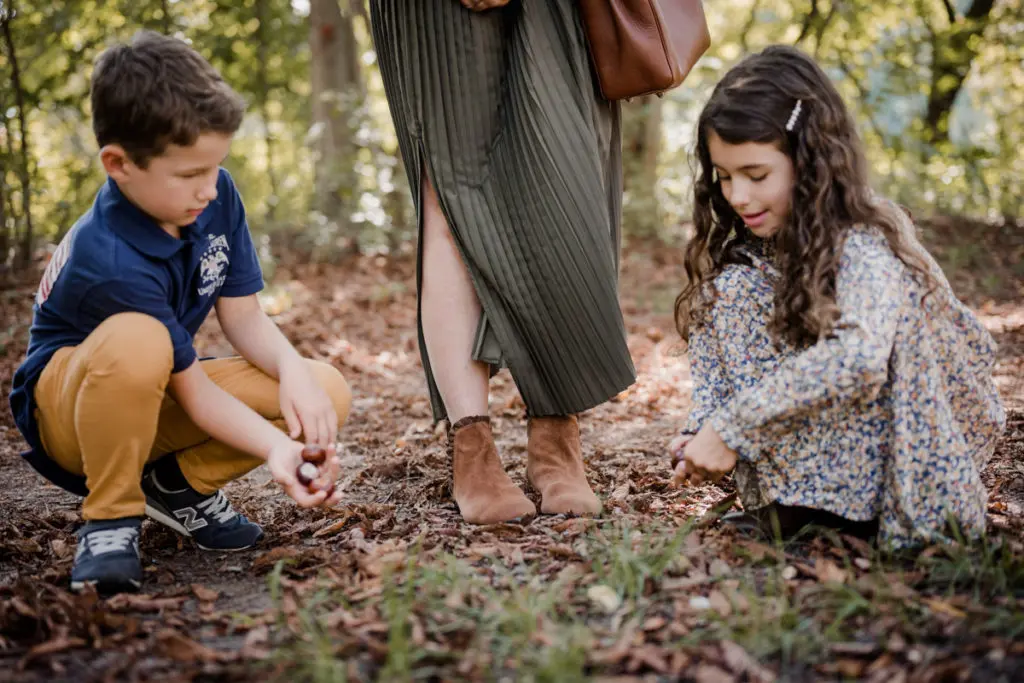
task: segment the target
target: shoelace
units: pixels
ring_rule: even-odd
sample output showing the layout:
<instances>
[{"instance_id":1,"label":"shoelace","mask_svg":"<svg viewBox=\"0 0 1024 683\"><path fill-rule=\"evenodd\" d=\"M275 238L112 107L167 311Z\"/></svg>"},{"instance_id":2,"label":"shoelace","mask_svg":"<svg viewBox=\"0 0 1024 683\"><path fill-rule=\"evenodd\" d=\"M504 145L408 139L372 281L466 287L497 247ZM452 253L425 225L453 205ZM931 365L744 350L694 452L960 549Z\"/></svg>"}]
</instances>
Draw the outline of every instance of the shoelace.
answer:
<instances>
[{"instance_id":1,"label":"shoelace","mask_svg":"<svg viewBox=\"0 0 1024 683\"><path fill-rule=\"evenodd\" d=\"M94 555L126 550L135 542L138 536L138 529L131 527L123 527L93 531L85 536L89 549Z\"/></svg>"},{"instance_id":2,"label":"shoelace","mask_svg":"<svg viewBox=\"0 0 1024 683\"><path fill-rule=\"evenodd\" d=\"M230 502L222 492L218 491L214 496L202 502L197 504L197 507L204 509L206 513L220 523L225 524L233 520L238 515L231 506Z\"/></svg>"}]
</instances>

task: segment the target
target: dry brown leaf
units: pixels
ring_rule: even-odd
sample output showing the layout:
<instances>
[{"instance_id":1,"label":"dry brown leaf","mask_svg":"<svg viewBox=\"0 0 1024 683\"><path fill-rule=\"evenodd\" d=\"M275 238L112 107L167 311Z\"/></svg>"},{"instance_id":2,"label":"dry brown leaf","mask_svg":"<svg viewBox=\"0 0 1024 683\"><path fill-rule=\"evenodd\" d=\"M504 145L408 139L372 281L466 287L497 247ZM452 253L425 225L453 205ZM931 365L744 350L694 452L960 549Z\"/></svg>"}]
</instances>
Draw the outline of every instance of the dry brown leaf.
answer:
<instances>
[{"instance_id":1,"label":"dry brown leaf","mask_svg":"<svg viewBox=\"0 0 1024 683\"><path fill-rule=\"evenodd\" d=\"M847 679L858 679L862 677L867 667L867 662L859 659L840 659L835 662L835 669L840 675Z\"/></svg>"},{"instance_id":2,"label":"dry brown leaf","mask_svg":"<svg viewBox=\"0 0 1024 683\"><path fill-rule=\"evenodd\" d=\"M312 534L313 538L321 538L334 535L342 531L345 527L353 515L351 514L346 514L343 518L317 530L317 531Z\"/></svg>"},{"instance_id":3,"label":"dry brown leaf","mask_svg":"<svg viewBox=\"0 0 1024 683\"><path fill-rule=\"evenodd\" d=\"M36 659L68 650L83 647L88 643L83 638L73 637L61 636L32 647L25 655L19 663L19 669L24 670L29 663Z\"/></svg>"},{"instance_id":4,"label":"dry brown leaf","mask_svg":"<svg viewBox=\"0 0 1024 683\"><path fill-rule=\"evenodd\" d=\"M219 597L219 592L205 587L199 584L192 584L191 588L197 599L203 602L215 602Z\"/></svg>"},{"instance_id":5,"label":"dry brown leaf","mask_svg":"<svg viewBox=\"0 0 1024 683\"><path fill-rule=\"evenodd\" d=\"M815 561L814 572L820 581L826 583L837 583L841 584L846 583L848 577L847 572L839 567L832 561L826 558L817 558Z\"/></svg>"},{"instance_id":6,"label":"dry brown leaf","mask_svg":"<svg viewBox=\"0 0 1024 683\"><path fill-rule=\"evenodd\" d=\"M73 556L75 551L68 542L62 539L55 539L50 542L51 549L56 556L60 559L67 559Z\"/></svg>"},{"instance_id":7,"label":"dry brown leaf","mask_svg":"<svg viewBox=\"0 0 1024 683\"><path fill-rule=\"evenodd\" d=\"M733 610L731 603L721 591L715 590L709 594L707 598L711 608L717 612L723 617L727 617L731 615Z\"/></svg>"},{"instance_id":8,"label":"dry brown leaf","mask_svg":"<svg viewBox=\"0 0 1024 683\"><path fill-rule=\"evenodd\" d=\"M631 490L631 486L629 482L627 482L615 488L609 498L614 501L624 501L629 497Z\"/></svg>"},{"instance_id":9,"label":"dry brown leaf","mask_svg":"<svg viewBox=\"0 0 1024 683\"><path fill-rule=\"evenodd\" d=\"M177 661L189 663L198 662L213 662L224 657L218 652L190 639L174 630L166 629L157 633L156 637L162 654Z\"/></svg>"},{"instance_id":10,"label":"dry brown leaf","mask_svg":"<svg viewBox=\"0 0 1024 683\"><path fill-rule=\"evenodd\" d=\"M121 593L110 598L106 603L108 608L115 611L161 612L168 610L180 610L187 599L186 597L156 598L146 594L133 594Z\"/></svg>"},{"instance_id":11,"label":"dry brown leaf","mask_svg":"<svg viewBox=\"0 0 1024 683\"><path fill-rule=\"evenodd\" d=\"M666 626L668 622L664 617L656 616L646 619L643 624L642 630L647 632L660 630Z\"/></svg>"},{"instance_id":12,"label":"dry brown leaf","mask_svg":"<svg viewBox=\"0 0 1024 683\"><path fill-rule=\"evenodd\" d=\"M244 660L256 660L261 661L270 657L271 653L269 646L269 640L270 636L268 627L264 625L250 630L247 634L240 652L240 657Z\"/></svg>"},{"instance_id":13,"label":"dry brown leaf","mask_svg":"<svg viewBox=\"0 0 1024 683\"><path fill-rule=\"evenodd\" d=\"M722 641L720 645L725 663L734 673L744 674L754 683L771 683L776 680L776 675L769 669L763 666L755 659L740 645L731 641Z\"/></svg>"},{"instance_id":14,"label":"dry brown leaf","mask_svg":"<svg viewBox=\"0 0 1024 683\"><path fill-rule=\"evenodd\" d=\"M726 576L731 573L732 570L730 565L720 558L716 558L710 563L708 571L711 576L715 578L720 578Z\"/></svg>"},{"instance_id":15,"label":"dry brown leaf","mask_svg":"<svg viewBox=\"0 0 1024 683\"><path fill-rule=\"evenodd\" d=\"M955 607L948 602L937 599L924 599L924 604L928 606L931 611L936 613L943 614L959 619L966 618L967 614L963 611Z\"/></svg>"},{"instance_id":16,"label":"dry brown leaf","mask_svg":"<svg viewBox=\"0 0 1024 683\"><path fill-rule=\"evenodd\" d=\"M21 598L16 596L11 599L10 604L14 609L14 611L23 616L32 619L38 619L38 614Z\"/></svg>"},{"instance_id":17,"label":"dry brown leaf","mask_svg":"<svg viewBox=\"0 0 1024 683\"><path fill-rule=\"evenodd\" d=\"M629 654L629 659L626 665L626 670L632 673L639 671L645 668L661 674L665 674L669 672L668 655L662 648L650 645L646 645L641 647L633 649Z\"/></svg>"},{"instance_id":18,"label":"dry brown leaf","mask_svg":"<svg viewBox=\"0 0 1024 683\"><path fill-rule=\"evenodd\" d=\"M699 664L695 673L694 677L695 683L736 683L739 679L732 674L718 667L708 664Z\"/></svg>"}]
</instances>

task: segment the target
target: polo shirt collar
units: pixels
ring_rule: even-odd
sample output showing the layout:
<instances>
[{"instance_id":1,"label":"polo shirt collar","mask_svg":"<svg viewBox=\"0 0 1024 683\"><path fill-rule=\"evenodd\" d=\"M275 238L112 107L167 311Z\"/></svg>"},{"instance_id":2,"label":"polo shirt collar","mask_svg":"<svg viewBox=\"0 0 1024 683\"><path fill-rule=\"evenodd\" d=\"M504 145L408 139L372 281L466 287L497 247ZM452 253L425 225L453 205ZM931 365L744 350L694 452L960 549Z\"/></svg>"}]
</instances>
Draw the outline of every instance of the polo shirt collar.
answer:
<instances>
[{"instance_id":1,"label":"polo shirt collar","mask_svg":"<svg viewBox=\"0 0 1024 683\"><path fill-rule=\"evenodd\" d=\"M150 257L165 260L171 258L181 250L187 242L195 241L202 235L213 214L213 201L193 224L181 228L182 239L176 239L165 231L147 214L135 205L123 194L115 181L109 177L100 197L101 210L105 214L110 214L113 219L108 221L110 228L120 237L140 252Z\"/></svg>"}]
</instances>

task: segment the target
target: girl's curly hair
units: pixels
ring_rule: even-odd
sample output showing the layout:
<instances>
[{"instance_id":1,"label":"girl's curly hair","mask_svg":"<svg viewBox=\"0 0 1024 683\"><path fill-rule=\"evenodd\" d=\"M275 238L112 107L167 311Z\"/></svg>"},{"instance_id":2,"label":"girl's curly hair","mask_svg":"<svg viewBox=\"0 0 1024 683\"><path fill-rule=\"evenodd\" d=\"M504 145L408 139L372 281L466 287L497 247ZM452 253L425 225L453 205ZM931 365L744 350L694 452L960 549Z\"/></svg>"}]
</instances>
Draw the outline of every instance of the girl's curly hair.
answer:
<instances>
[{"instance_id":1,"label":"girl's curly hair","mask_svg":"<svg viewBox=\"0 0 1024 683\"><path fill-rule=\"evenodd\" d=\"M716 87L699 117L696 155L700 164L694 190L694 236L686 247L685 262L688 283L677 298L675 308L676 328L687 341L692 324L699 325L715 299L713 280L728 263L748 263L738 248L756 239L725 198L715 176L707 140L712 131L728 144L764 143L777 145L793 161L795 178L789 219L775 236L776 265L781 277L775 289L774 313L768 327L775 337L801 348L828 336L840 314L836 301L836 281L843 240L849 228L861 224L879 229L898 258L925 282L935 284L926 264L917 254L900 227L901 218L892 204L878 199L869 186L866 161L854 121L833 84L811 58L793 47L775 45L748 57L731 69ZM791 131L785 130L798 99L802 105Z\"/></svg>"}]
</instances>

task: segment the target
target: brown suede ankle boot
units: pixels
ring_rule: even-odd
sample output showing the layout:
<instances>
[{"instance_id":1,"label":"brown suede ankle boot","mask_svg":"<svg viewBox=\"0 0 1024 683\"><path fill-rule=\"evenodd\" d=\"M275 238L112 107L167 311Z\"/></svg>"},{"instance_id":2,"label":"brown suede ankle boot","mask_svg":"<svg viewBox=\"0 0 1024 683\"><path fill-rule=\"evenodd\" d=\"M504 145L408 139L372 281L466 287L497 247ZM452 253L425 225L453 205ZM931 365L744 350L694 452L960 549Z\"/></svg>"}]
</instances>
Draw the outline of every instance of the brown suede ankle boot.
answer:
<instances>
[{"instance_id":1,"label":"brown suede ankle boot","mask_svg":"<svg viewBox=\"0 0 1024 683\"><path fill-rule=\"evenodd\" d=\"M528 425L528 453L527 476L532 485L542 494L541 512L545 514L573 513L578 514L598 514L602 506L586 480L581 452L579 425L576 416L530 417Z\"/></svg>"},{"instance_id":2,"label":"brown suede ankle boot","mask_svg":"<svg viewBox=\"0 0 1024 683\"><path fill-rule=\"evenodd\" d=\"M465 521L475 524L491 524L536 516L536 508L523 492L511 479L503 468L493 437L489 418L485 416L465 417L454 424L449 432L448 445L453 465L453 496Z\"/></svg>"}]
</instances>

